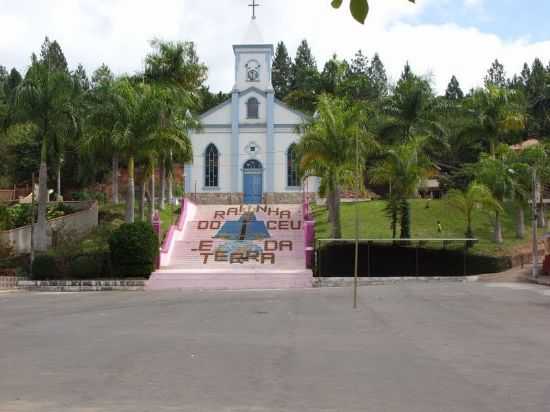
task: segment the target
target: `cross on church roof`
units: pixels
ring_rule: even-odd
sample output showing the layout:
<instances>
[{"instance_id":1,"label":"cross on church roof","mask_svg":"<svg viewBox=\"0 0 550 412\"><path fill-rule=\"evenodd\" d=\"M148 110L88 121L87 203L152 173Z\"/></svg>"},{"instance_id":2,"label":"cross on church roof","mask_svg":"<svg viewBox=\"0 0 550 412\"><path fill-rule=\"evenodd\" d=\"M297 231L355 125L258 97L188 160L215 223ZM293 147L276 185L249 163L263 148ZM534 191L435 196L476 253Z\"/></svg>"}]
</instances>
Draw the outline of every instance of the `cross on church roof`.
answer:
<instances>
[{"instance_id":1,"label":"cross on church roof","mask_svg":"<svg viewBox=\"0 0 550 412\"><path fill-rule=\"evenodd\" d=\"M251 2L253 3L248 6L251 7L253 12L252 19L256 19L255 9L261 5L259 4L257 4L255 0L254 0Z\"/></svg>"}]
</instances>

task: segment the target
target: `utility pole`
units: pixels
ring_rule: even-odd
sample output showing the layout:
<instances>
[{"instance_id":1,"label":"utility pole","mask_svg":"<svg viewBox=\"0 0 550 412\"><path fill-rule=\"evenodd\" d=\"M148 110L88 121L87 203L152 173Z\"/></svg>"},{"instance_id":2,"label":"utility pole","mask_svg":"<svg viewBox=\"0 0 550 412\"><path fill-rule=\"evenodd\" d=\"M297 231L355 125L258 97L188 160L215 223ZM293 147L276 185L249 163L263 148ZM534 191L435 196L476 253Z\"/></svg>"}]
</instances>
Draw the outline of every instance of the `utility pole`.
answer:
<instances>
[{"instance_id":1,"label":"utility pole","mask_svg":"<svg viewBox=\"0 0 550 412\"><path fill-rule=\"evenodd\" d=\"M537 171L535 167L533 167L532 180L533 193L532 204L532 240L533 244L532 249L533 262L532 269L532 277L535 278L538 276L538 242L537 235L538 213L537 207L538 203L538 186Z\"/></svg>"},{"instance_id":2,"label":"utility pole","mask_svg":"<svg viewBox=\"0 0 550 412\"><path fill-rule=\"evenodd\" d=\"M355 251L354 274L354 297L353 308L356 309L357 308L358 294L358 270L359 248L359 209L358 211L359 203L359 141L359 135L360 134L356 133L356 163L355 167L356 171L356 184L355 219Z\"/></svg>"},{"instance_id":3,"label":"utility pole","mask_svg":"<svg viewBox=\"0 0 550 412\"><path fill-rule=\"evenodd\" d=\"M31 181L31 264L34 259L34 236L35 216L35 196L34 192L35 180L35 175L33 171ZM31 267L32 269L32 264Z\"/></svg>"}]
</instances>

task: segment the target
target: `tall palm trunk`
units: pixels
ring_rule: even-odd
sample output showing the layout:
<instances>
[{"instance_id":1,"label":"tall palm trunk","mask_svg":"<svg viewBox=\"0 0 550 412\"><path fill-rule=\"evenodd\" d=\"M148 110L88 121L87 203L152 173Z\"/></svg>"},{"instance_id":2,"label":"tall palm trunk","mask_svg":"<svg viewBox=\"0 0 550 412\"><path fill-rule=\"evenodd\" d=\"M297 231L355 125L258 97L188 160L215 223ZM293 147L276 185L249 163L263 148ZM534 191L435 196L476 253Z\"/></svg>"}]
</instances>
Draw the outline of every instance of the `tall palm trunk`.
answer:
<instances>
[{"instance_id":1,"label":"tall palm trunk","mask_svg":"<svg viewBox=\"0 0 550 412\"><path fill-rule=\"evenodd\" d=\"M166 206L166 170L164 161L161 161L160 170L159 169L160 174L160 178L161 182L160 186L160 210L164 210Z\"/></svg>"},{"instance_id":2,"label":"tall palm trunk","mask_svg":"<svg viewBox=\"0 0 550 412\"><path fill-rule=\"evenodd\" d=\"M114 154L112 158L112 201L114 204L118 204L119 202L118 176L119 164L118 154Z\"/></svg>"},{"instance_id":3,"label":"tall palm trunk","mask_svg":"<svg viewBox=\"0 0 550 412\"><path fill-rule=\"evenodd\" d=\"M400 225L401 229L400 236L401 239L411 239L411 221L410 208L410 204L408 200L405 199L401 201L400 212L401 216Z\"/></svg>"},{"instance_id":4,"label":"tall palm trunk","mask_svg":"<svg viewBox=\"0 0 550 412\"><path fill-rule=\"evenodd\" d=\"M141 221L145 221L145 217L146 197L147 181L144 179L141 185L141 189L140 206L139 208L140 216Z\"/></svg>"},{"instance_id":5,"label":"tall palm trunk","mask_svg":"<svg viewBox=\"0 0 550 412\"><path fill-rule=\"evenodd\" d=\"M537 218L537 226L540 228L545 228L546 226L546 220L544 208L544 188L542 183L540 179L539 178L536 185L536 189L539 195L539 202Z\"/></svg>"},{"instance_id":6,"label":"tall palm trunk","mask_svg":"<svg viewBox=\"0 0 550 412\"><path fill-rule=\"evenodd\" d=\"M151 177L151 189L150 193L151 197L150 202L151 209L150 218L152 219L153 216L156 210L156 192L155 194L156 189L155 180L156 180L155 173L155 169L153 166L153 169Z\"/></svg>"},{"instance_id":7,"label":"tall palm trunk","mask_svg":"<svg viewBox=\"0 0 550 412\"><path fill-rule=\"evenodd\" d=\"M516 224L516 237L519 239L524 239L526 230L525 227L525 214L524 209L522 205L518 205L517 209Z\"/></svg>"},{"instance_id":8,"label":"tall palm trunk","mask_svg":"<svg viewBox=\"0 0 550 412\"><path fill-rule=\"evenodd\" d=\"M135 203L135 178L134 161L134 157L130 156L128 163L128 192L127 196L126 221L128 223L133 223L135 220L134 201Z\"/></svg>"},{"instance_id":9,"label":"tall palm trunk","mask_svg":"<svg viewBox=\"0 0 550 412\"><path fill-rule=\"evenodd\" d=\"M48 235L47 212L48 195L47 182L47 149L45 138L44 140L41 155L41 159L39 173L38 211L37 222L33 235L34 250L37 252L46 252L48 248Z\"/></svg>"},{"instance_id":10,"label":"tall palm trunk","mask_svg":"<svg viewBox=\"0 0 550 412\"><path fill-rule=\"evenodd\" d=\"M59 162L57 166L57 178L56 199L57 201L61 201L62 197L61 192L61 162Z\"/></svg>"},{"instance_id":11,"label":"tall palm trunk","mask_svg":"<svg viewBox=\"0 0 550 412\"><path fill-rule=\"evenodd\" d=\"M495 212L495 216L494 235L494 242L498 244L504 243L503 242L502 226L500 212Z\"/></svg>"},{"instance_id":12,"label":"tall palm trunk","mask_svg":"<svg viewBox=\"0 0 550 412\"><path fill-rule=\"evenodd\" d=\"M331 173L330 178L330 182L328 190L327 199L327 203L329 215L329 219L331 224L331 238L336 239L340 239L342 236L341 231L340 208L340 191L339 186L337 181L337 177L335 173Z\"/></svg>"},{"instance_id":13,"label":"tall palm trunk","mask_svg":"<svg viewBox=\"0 0 550 412\"><path fill-rule=\"evenodd\" d=\"M173 200L173 176L172 172L169 171L168 174L168 201L169 205L172 205L174 203Z\"/></svg>"}]
</instances>

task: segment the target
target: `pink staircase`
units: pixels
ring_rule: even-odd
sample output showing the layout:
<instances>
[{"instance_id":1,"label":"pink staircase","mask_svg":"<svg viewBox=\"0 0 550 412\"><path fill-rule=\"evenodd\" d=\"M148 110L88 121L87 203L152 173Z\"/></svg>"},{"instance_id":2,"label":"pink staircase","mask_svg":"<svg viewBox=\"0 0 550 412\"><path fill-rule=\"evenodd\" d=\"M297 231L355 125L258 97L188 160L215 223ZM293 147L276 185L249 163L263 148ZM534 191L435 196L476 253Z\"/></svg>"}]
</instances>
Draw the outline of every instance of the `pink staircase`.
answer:
<instances>
[{"instance_id":1,"label":"pink staircase","mask_svg":"<svg viewBox=\"0 0 550 412\"><path fill-rule=\"evenodd\" d=\"M152 274L146 286L148 290L177 289L271 289L308 288L312 286L312 271L306 268L304 206L300 205L272 205L268 206L248 205L239 206L229 205L196 205L186 201L180 222L171 231L161 253L161 268Z\"/></svg>"}]
</instances>

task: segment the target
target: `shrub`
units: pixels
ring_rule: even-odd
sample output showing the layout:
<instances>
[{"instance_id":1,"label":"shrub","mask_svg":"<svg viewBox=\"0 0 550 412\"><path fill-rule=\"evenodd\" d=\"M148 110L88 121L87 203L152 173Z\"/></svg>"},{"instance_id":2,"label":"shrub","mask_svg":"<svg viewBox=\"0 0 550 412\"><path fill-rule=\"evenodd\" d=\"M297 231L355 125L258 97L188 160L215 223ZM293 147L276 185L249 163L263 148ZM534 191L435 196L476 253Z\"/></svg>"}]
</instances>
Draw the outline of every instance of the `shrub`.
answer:
<instances>
[{"instance_id":1,"label":"shrub","mask_svg":"<svg viewBox=\"0 0 550 412\"><path fill-rule=\"evenodd\" d=\"M105 254L87 254L74 257L70 263L69 272L71 279L97 279L109 276L109 270L108 266L109 256Z\"/></svg>"},{"instance_id":2,"label":"shrub","mask_svg":"<svg viewBox=\"0 0 550 412\"><path fill-rule=\"evenodd\" d=\"M148 277L154 269L154 265L159 252L159 243L158 238L152 227L149 223L140 222L129 224L124 224L114 231L109 240L109 244L113 269L115 275L124 277L141 276Z\"/></svg>"},{"instance_id":3,"label":"shrub","mask_svg":"<svg viewBox=\"0 0 550 412\"><path fill-rule=\"evenodd\" d=\"M25 204L17 204L7 208L8 220L8 227L5 229L12 229L24 226L31 224L31 213L32 209L31 205Z\"/></svg>"},{"instance_id":4,"label":"shrub","mask_svg":"<svg viewBox=\"0 0 550 412\"><path fill-rule=\"evenodd\" d=\"M35 257L32 263L32 280L52 280L59 279L63 277L58 267L57 262L55 257L50 255L45 254L43 255L39 255Z\"/></svg>"}]
</instances>

